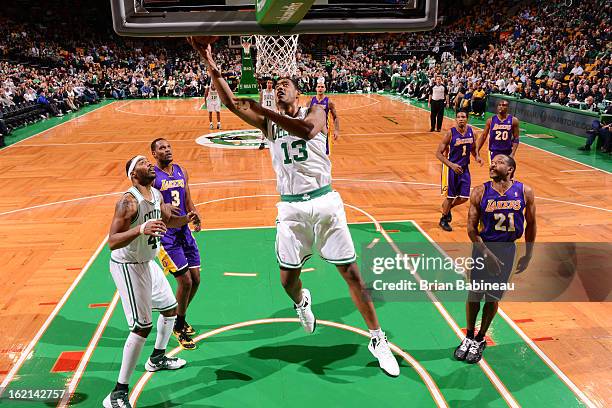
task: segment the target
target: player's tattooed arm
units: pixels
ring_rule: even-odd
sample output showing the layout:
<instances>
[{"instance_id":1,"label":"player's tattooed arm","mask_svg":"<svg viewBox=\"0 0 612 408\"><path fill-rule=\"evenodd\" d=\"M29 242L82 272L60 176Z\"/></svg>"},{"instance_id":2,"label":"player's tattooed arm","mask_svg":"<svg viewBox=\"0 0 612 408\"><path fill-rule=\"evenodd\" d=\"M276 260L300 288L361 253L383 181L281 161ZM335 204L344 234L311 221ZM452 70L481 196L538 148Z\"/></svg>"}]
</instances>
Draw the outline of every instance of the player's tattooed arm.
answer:
<instances>
[{"instance_id":1,"label":"player's tattooed arm","mask_svg":"<svg viewBox=\"0 0 612 408\"><path fill-rule=\"evenodd\" d=\"M445 132L442 140L438 146L435 153L436 154L436 158L456 173L461 174L463 171L462 167L452 162L446 157L445 153L449 147L451 141L452 135L450 130Z\"/></svg>"},{"instance_id":2,"label":"player's tattooed arm","mask_svg":"<svg viewBox=\"0 0 612 408\"><path fill-rule=\"evenodd\" d=\"M126 246L142 233L149 235L154 235L158 236L167 230L161 221L154 221L148 222L145 226L139 225L129 228L133 220L137 215L138 209L138 204L135 198L130 194L124 194L122 198L117 202L109 233L108 243L111 250L119 249Z\"/></svg>"}]
</instances>

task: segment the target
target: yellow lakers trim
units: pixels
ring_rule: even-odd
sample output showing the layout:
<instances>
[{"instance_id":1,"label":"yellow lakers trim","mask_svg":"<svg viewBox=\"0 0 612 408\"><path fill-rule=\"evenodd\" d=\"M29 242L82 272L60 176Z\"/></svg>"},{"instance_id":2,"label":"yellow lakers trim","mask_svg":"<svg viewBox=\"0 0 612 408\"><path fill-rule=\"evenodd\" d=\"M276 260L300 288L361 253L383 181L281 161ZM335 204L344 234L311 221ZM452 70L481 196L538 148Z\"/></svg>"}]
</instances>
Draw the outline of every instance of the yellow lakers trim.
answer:
<instances>
[{"instance_id":1,"label":"yellow lakers trim","mask_svg":"<svg viewBox=\"0 0 612 408\"><path fill-rule=\"evenodd\" d=\"M466 144L470 144L474 143L474 139L470 137L471 138L459 138L455 139L455 146L457 146Z\"/></svg>"},{"instance_id":2,"label":"yellow lakers trim","mask_svg":"<svg viewBox=\"0 0 612 408\"><path fill-rule=\"evenodd\" d=\"M490 198L487 203L486 212L493 212L497 210L513 209L514 210L521 210L521 200L514 200L496 201Z\"/></svg>"},{"instance_id":3,"label":"yellow lakers trim","mask_svg":"<svg viewBox=\"0 0 612 408\"><path fill-rule=\"evenodd\" d=\"M170 180L166 179L162 180L161 188L158 190L163 191L173 188L179 188L179 187L183 188L185 187L185 183L184 179Z\"/></svg>"},{"instance_id":4,"label":"yellow lakers trim","mask_svg":"<svg viewBox=\"0 0 612 408\"><path fill-rule=\"evenodd\" d=\"M512 125L510 124L495 124L492 128L491 130L495 131L496 130L510 130L512 129Z\"/></svg>"}]
</instances>

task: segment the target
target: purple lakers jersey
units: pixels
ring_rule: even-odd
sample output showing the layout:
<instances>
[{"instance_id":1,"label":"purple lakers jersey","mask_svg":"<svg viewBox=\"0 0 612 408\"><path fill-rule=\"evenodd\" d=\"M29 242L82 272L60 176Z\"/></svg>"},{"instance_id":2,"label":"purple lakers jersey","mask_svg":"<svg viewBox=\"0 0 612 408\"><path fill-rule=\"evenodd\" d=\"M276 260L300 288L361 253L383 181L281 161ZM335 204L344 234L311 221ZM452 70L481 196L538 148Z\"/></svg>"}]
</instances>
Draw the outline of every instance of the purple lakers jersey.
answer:
<instances>
[{"instance_id":1,"label":"purple lakers jersey","mask_svg":"<svg viewBox=\"0 0 612 408\"><path fill-rule=\"evenodd\" d=\"M524 211L526 206L524 194L524 188L522 183L514 180L511 186L503 195L493 189L491 180L484 184L485 189L480 205L481 213L479 236L486 242L513 242L521 237L524 231Z\"/></svg>"},{"instance_id":2,"label":"purple lakers jersey","mask_svg":"<svg viewBox=\"0 0 612 408\"><path fill-rule=\"evenodd\" d=\"M187 213L185 204L186 192L186 181L184 173L178 164L171 164L172 173L169 174L155 166L156 177L153 186L161 192L163 197L164 203L180 208L180 215L184 215Z\"/></svg>"},{"instance_id":3,"label":"purple lakers jersey","mask_svg":"<svg viewBox=\"0 0 612 408\"><path fill-rule=\"evenodd\" d=\"M323 99L319 101L316 96L313 96L310 103L310 106L312 106L316 104L321 105L325 108L325 110L326 118L329 113L329 99L327 96L323 98Z\"/></svg>"},{"instance_id":4,"label":"purple lakers jersey","mask_svg":"<svg viewBox=\"0 0 612 408\"><path fill-rule=\"evenodd\" d=\"M316 96L313 96L310 103L309 107L311 107L314 105L319 105L323 106L325 110L326 120L329 125L329 111L330 113L329 106L329 99L326 95L323 99L319 101Z\"/></svg>"},{"instance_id":5,"label":"purple lakers jersey","mask_svg":"<svg viewBox=\"0 0 612 408\"><path fill-rule=\"evenodd\" d=\"M311 100L310 103L309 107L312 107L314 105L319 105L323 106L325 110L326 122L326 126L329 126L330 122L329 107L329 99L326 95L323 99L319 101L315 95ZM328 154L328 156L330 151L329 148L329 137L327 133L328 129L325 131L327 136L326 147L326 154Z\"/></svg>"},{"instance_id":6,"label":"purple lakers jersey","mask_svg":"<svg viewBox=\"0 0 612 408\"><path fill-rule=\"evenodd\" d=\"M463 136L456 127L451 128L451 139L449 147L448 159L453 163L460 165L465 170L469 171L470 156L474 142L474 134L471 126L468 126Z\"/></svg>"},{"instance_id":7,"label":"purple lakers jersey","mask_svg":"<svg viewBox=\"0 0 612 408\"><path fill-rule=\"evenodd\" d=\"M512 125L513 119L512 115L508 115L502 122L497 115L494 115L491 120L491 124L489 134L489 151L508 154L512 151L513 138Z\"/></svg>"}]
</instances>

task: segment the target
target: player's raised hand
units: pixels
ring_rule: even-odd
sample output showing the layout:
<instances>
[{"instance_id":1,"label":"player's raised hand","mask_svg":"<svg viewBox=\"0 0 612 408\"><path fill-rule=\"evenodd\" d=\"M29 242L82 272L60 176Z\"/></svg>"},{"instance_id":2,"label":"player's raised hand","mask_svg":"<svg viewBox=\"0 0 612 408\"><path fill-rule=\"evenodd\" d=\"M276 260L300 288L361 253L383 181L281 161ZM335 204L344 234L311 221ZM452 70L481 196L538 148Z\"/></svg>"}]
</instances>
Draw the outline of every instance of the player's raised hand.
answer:
<instances>
[{"instance_id":1,"label":"player's raised hand","mask_svg":"<svg viewBox=\"0 0 612 408\"><path fill-rule=\"evenodd\" d=\"M141 233L147 235L158 237L162 237L166 233L167 229L165 224L160 220L150 220L141 225Z\"/></svg>"},{"instance_id":2,"label":"player's raised hand","mask_svg":"<svg viewBox=\"0 0 612 408\"><path fill-rule=\"evenodd\" d=\"M198 51L207 66L212 67L216 66L212 55L212 51L211 44L219 38L216 36L193 36L191 37L187 37L187 40L192 47L197 51Z\"/></svg>"}]
</instances>

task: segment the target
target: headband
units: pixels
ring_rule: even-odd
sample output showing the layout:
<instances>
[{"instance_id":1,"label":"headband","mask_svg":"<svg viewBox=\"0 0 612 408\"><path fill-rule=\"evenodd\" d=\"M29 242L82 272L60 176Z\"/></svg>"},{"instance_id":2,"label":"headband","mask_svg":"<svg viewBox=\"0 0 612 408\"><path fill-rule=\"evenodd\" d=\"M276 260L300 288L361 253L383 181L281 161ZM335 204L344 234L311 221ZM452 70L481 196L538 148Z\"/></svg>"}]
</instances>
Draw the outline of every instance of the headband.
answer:
<instances>
[{"instance_id":1,"label":"headband","mask_svg":"<svg viewBox=\"0 0 612 408\"><path fill-rule=\"evenodd\" d=\"M146 157L141 155L138 155L131 160L128 170L127 175L128 179L131 180L131 176L130 176L134 169L138 161L142 159L146 159Z\"/></svg>"}]
</instances>

